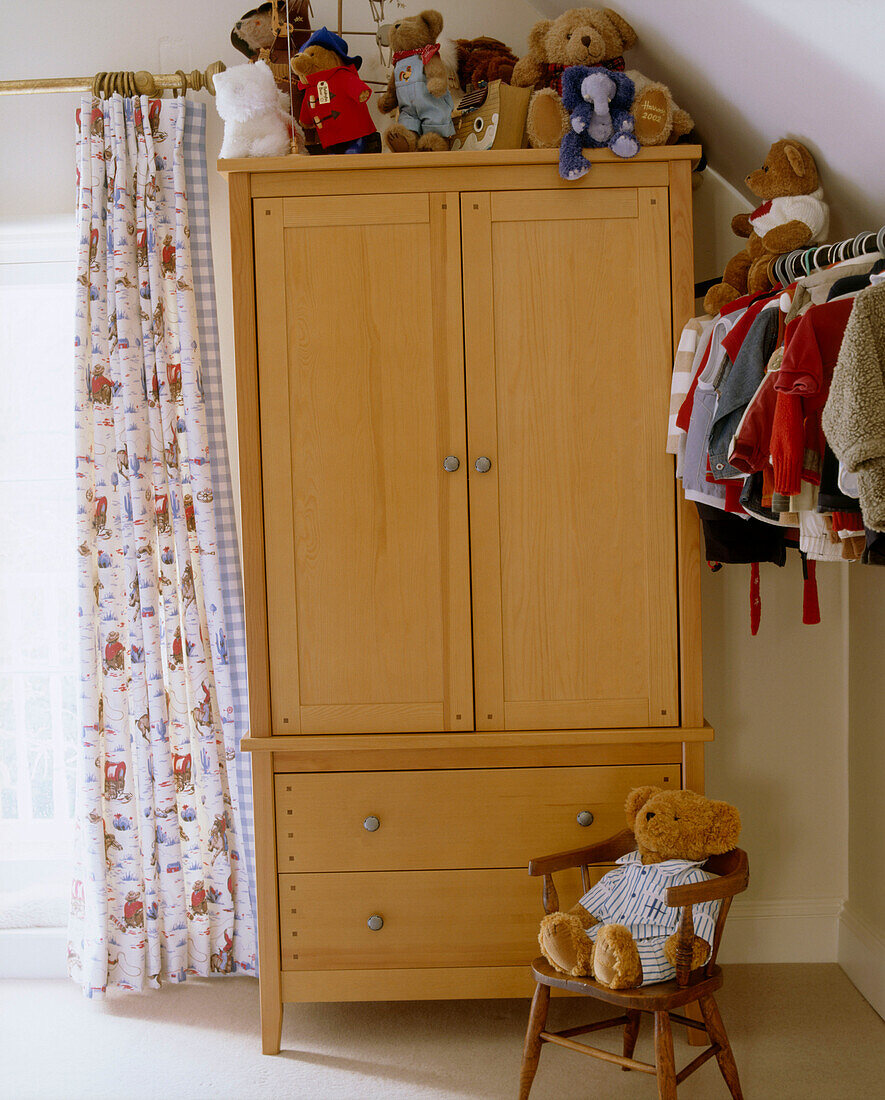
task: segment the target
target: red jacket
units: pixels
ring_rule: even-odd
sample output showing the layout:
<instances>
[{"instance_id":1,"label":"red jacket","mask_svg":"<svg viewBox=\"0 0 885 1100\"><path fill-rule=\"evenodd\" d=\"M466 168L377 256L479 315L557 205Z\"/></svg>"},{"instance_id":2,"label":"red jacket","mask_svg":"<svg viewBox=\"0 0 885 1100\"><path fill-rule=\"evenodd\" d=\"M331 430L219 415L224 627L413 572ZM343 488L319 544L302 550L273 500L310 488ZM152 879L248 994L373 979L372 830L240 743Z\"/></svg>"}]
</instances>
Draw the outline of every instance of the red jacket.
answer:
<instances>
[{"instance_id":1,"label":"red jacket","mask_svg":"<svg viewBox=\"0 0 885 1100\"><path fill-rule=\"evenodd\" d=\"M298 87L306 90L300 113L299 120L303 126L316 128L323 149L342 142L355 141L376 131L366 103L359 100L361 96L368 98L372 91L361 79L353 66L343 65L335 68L311 74L303 81L299 80Z\"/></svg>"},{"instance_id":2,"label":"red jacket","mask_svg":"<svg viewBox=\"0 0 885 1100\"><path fill-rule=\"evenodd\" d=\"M844 333L854 302L854 298L844 298L811 307L791 331L775 386L777 396L771 440L771 454L775 477L775 490L788 496L800 493L803 479L819 484L820 459L824 444L821 423L822 410L828 396L834 368Z\"/></svg>"}]
</instances>

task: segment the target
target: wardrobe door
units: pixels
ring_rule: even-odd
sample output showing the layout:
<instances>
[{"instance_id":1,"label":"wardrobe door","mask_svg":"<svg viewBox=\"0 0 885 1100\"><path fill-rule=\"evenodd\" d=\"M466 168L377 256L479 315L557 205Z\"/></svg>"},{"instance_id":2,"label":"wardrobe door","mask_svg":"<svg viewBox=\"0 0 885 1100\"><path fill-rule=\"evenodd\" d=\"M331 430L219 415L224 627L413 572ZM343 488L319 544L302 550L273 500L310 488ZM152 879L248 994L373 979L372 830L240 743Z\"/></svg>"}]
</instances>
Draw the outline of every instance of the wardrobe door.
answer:
<instances>
[{"instance_id":1,"label":"wardrobe door","mask_svg":"<svg viewBox=\"0 0 885 1100\"><path fill-rule=\"evenodd\" d=\"M279 734L473 729L469 564L458 194L408 194L313 197L254 200L254 220L261 421L261 441L273 733Z\"/></svg>"},{"instance_id":2,"label":"wardrobe door","mask_svg":"<svg viewBox=\"0 0 885 1100\"><path fill-rule=\"evenodd\" d=\"M478 729L532 729L665 726L678 724L678 686L675 515L671 459L665 453L660 427L666 420L671 359L667 188L588 189L462 194L462 211L476 716Z\"/></svg>"}]
</instances>

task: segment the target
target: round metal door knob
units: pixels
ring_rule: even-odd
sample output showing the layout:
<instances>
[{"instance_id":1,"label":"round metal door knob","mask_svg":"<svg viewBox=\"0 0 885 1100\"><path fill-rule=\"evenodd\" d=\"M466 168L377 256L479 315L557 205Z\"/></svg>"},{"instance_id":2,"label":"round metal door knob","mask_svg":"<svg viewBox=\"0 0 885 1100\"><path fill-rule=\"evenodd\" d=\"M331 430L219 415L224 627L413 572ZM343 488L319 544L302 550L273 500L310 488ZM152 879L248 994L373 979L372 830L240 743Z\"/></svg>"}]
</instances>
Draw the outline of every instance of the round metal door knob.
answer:
<instances>
[{"instance_id":1,"label":"round metal door knob","mask_svg":"<svg viewBox=\"0 0 885 1100\"><path fill-rule=\"evenodd\" d=\"M378 817L374 815L370 815L363 821L363 826L366 831L372 832L377 831L380 827L380 821Z\"/></svg>"},{"instance_id":2,"label":"round metal door knob","mask_svg":"<svg viewBox=\"0 0 885 1100\"><path fill-rule=\"evenodd\" d=\"M491 468L491 460L487 457L481 456L474 462L475 470L479 473L487 473Z\"/></svg>"},{"instance_id":3,"label":"round metal door knob","mask_svg":"<svg viewBox=\"0 0 885 1100\"><path fill-rule=\"evenodd\" d=\"M369 917L367 923L369 929L375 931L382 929L384 923L383 919L380 915L376 914Z\"/></svg>"},{"instance_id":4,"label":"round metal door knob","mask_svg":"<svg viewBox=\"0 0 885 1100\"><path fill-rule=\"evenodd\" d=\"M593 823L594 819L593 813L585 810L578 813L576 819L578 824L583 827L588 827Z\"/></svg>"},{"instance_id":5,"label":"round metal door knob","mask_svg":"<svg viewBox=\"0 0 885 1100\"><path fill-rule=\"evenodd\" d=\"M455 455L449 455L444 460L443 465L445 472L454 472L458 470L460 466L460 461Z\"/></svg>"}]
</instances>

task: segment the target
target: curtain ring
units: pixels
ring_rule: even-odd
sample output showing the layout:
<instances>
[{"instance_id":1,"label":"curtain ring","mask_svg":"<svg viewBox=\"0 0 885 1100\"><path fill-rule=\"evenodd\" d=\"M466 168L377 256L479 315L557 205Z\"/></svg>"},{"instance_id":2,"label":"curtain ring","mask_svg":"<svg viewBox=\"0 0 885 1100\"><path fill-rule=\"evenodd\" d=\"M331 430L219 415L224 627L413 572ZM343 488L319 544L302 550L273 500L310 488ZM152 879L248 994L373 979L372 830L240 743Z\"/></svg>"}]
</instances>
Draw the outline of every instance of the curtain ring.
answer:
<instances>
[{"instance_id":1,"label":"curtain ring","mask_svg":"<svg viewBox=\"0 0 885 1100\"><path fill-rule=\"evenodd\" d=\"M181 69L176 70L176 74L179 78L180 84L180 88L173 88L172 91L173 98L177 98L180 96L186 96L188 88L188 81L187 74Z\"/></svg>"},{"instance_id":2,"label":"curtain ring","mask_svg":"<svg viewBox=\"0 0 885 1100\"><path fill-rule=\"evenodd\" d=\"M876 240L877 250L881 253L885 254L885 224L877 231Z\"/></svg>"},{"instance_id":3,"label":"curtain ring","mask_svg":"<svg viewBox=\"0 0 885 1100\"><path fill-rule=\"evenodd\" d=\"M94 98L101 98L101 83L105 75L104 71L95 74L92 85L92 93Z\"/></svg>"},{"instance_id":4,"label":"curtain ring","mask_svg":"<svg viewBox=\"0 0 885 1100\"><path fill-rule=\"evenodd\" d=\"M109 99L113 93L116 73L108 72L104 76L102 93L105 99Z\"/></svg>"}]
</instances>

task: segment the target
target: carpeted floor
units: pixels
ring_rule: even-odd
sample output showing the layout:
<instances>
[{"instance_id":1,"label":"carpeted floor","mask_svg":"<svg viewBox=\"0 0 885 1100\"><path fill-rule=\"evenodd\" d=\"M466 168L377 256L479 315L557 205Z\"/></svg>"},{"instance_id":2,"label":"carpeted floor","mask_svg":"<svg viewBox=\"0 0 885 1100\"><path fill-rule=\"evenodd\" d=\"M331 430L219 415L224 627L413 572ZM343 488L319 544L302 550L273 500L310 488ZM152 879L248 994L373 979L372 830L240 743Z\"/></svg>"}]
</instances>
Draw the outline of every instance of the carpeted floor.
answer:
<instances>
[{"instance_id":1,"label":"carpeted floor","mask_svg":"<svg viewBox=\"0 0 885 1100\"><path fill-rule=\"evenodd\" d=\"M287 1006L283 1030L283 1052L278 1057L263 1057L259 1046L257 983L250 979L195 980L142 995L116 993L102 1002L88 1002L72 984L60 981L5 981L0 986L0 1096L7 1100L67 1100L133 1097L172 1100L249 1100L260 1097L362 1100L515 1098L528 1000ZM885 1095L885 1025L836 965L729 966L719 1004L734 1047L746 1100L858 1100ZM654 1080L548 1046L543 1051L531 1100L656 1098ZM680 1100L729 1097L713 1060L679 1088ZM593 1005L568 998L552 1004L550 1027L565 1027L607 1014ZM651 1027L645 1020L636 1057L651 1060ZM677 1068L695 1055L678 1034ZM616 1031L591 1038L615 1050Z\"/></svg>"}]
</instances>

